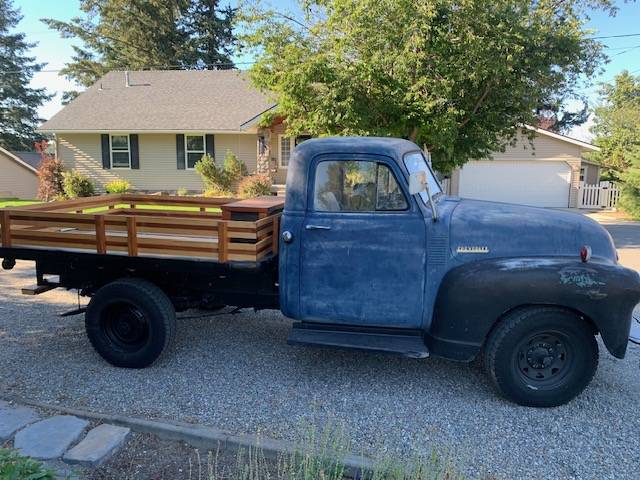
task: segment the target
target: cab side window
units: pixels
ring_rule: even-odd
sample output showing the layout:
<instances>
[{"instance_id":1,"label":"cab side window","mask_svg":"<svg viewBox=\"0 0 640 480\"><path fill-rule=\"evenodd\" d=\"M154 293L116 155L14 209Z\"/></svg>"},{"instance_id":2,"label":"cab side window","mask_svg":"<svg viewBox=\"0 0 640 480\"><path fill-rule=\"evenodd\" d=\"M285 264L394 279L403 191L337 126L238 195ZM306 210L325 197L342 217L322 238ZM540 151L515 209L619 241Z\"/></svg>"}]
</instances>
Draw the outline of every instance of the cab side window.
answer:
<instances>
[{"instance_id":1,"label":"cab side window","mask_svg":"<svg viewBox=\"0 0 640 480\"><path fill-rule=\"evenodd\" d=\"M365 212L406 210L408 206L406 199L395 178L392 171L385 165L380 163L367 161L323 161L318 164L315 173L314 202L314 210L328 212Z\"/></svg>"}]
</instances>

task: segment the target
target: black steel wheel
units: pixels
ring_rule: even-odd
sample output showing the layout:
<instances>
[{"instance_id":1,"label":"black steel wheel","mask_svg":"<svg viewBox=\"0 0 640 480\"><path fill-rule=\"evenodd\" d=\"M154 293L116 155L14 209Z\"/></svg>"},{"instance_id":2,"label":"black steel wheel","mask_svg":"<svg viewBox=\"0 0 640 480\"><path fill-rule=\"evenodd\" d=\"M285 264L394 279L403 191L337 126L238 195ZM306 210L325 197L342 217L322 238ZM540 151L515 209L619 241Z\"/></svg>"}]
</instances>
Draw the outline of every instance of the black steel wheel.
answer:
<instances>
[{"instance_id":1,"label":"black steel wheel","mask_svg":"<svg viewBox=\"0 0 640 480\"><path fill-rule=\"evenodd\" d=\"M149 322L145 315L136 305L126 302L118 302L107 306L101 313L101 327L104 333L115 346L123 351L138 351L149 339Z\"/></svg>"},{"instance_id":2,"label":"black steel wheel","mask_svg":"<svg viewBox=\"0 0 640 480\"><path fill-rule=\"evenodd\" d=\"M588 385L596 371L598 362L598 347L592 327L583 319L569 311L554 307L530 307L512 312L502 319L489 336L485 346L484 358L485 368L498 390L507 398L521 405L539 407L553 407L566 403L575 397Z\"/></svg>"},{"instance_id":3,"label":"black steel wheel","mask_svg":"<svg viewBox=\"0 0 640 480\"><path fill-rule=\"evenodd\" d=\"M537 388L546 389L553 388L562 382L571 370L572 363L575 357L572 347L572 342L564 333L557 331L543 331L529 335L519 344L514 353L514 359L517 365L517 369L523 380L537 386Z\"/></svg>"},{"instance_id":4,"label":"black steel wheel","mask_svg":"<svg viewBox=\"0 0 640 480\"><path fill-rule=\"evenodd\" d=\"M135 368L143 368L152 364L172 343L175 333L176 316L174 308L170 300L158 287L147 281L139 279L121 279L105 286L98 290L90 302L85 315L85 326L89 339L96 350L105 360L118 367Z\"/></svg>"}]
</instances>

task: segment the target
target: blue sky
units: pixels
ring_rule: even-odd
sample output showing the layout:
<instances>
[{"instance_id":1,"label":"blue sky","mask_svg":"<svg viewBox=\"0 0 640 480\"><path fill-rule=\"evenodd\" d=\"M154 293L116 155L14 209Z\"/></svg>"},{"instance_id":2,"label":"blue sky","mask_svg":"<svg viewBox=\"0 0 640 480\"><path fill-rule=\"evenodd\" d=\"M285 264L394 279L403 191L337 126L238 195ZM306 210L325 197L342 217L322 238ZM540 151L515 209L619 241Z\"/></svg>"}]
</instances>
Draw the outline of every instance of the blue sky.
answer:
<instances>
[{"instance_id":1,"label":"blue sky","mask_svg":"<svg viewBox=\"0 0 640 480\"><path fill-rule=\"evenodd\" d=\"M48 63L44 70L59 70L72 56L72 40L60 38L57 32L48 29L39 19L46 17L67 20L79 14L79 0L14 0L14 5L20 9L24 17L17 30L25 32L29 41L39 43L31 52L40 62ZM604 39L611 62L603 66L603 72L591 80L595 82L608 81L624 69L640 74L640 36L624 38ZM619 14L615 17L611 17L601 12L594 12L588 26L595 31L597 36L607 36L640 33L640 3L628 3L618 0ZM37 74L32 81L33 86L45 87L56 96L39 110L44 119L49 118L61 108L60 100L63 92L75 86L55 72L48 71ZM571 135L589 140L588 123L574 131ZM271 1L272 6L284 9L291 9L293 4L291 0ZM596 101L598 86L594 86L583 89L589 96L592 103Z\"/></svg>"}]
</instances>

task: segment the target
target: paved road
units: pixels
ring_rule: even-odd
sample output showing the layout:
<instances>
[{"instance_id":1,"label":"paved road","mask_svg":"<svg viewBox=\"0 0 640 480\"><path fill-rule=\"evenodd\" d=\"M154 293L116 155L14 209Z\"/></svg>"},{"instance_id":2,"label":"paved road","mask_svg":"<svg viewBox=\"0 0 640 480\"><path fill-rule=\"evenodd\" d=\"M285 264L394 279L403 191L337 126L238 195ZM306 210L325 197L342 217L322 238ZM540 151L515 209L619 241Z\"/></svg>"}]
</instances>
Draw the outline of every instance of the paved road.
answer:
<instances>
[{"instance_id":1,"label":"paved road","mask_svg":"<svg viewBox=\"0 0 640 480\"><path fill-rule=\"evenodd\" d=\"M54 291L36 298L21 296L18 288L32 283L33 270L29 264L21 262L14 271L0 273L0 390L44 401L107 412L205 423L239 433L260 433L279 438L293 438L303 423L341 422L358 453L381 450L409 455L414 452L430 453L433 448L446 448L470 478L637 478L640 443L640 346L631 346L626 360L616 360L602 349L599 369L588 391L568 405L547 411L520 407L499 399L478 367L433 359L423 361L354 352L286 346L290 321L274 311L182 320L179 326L175 351L158 364L141 371L112 368L93 352L85 336L82 317L56 318L56 314L75 307L75 293ZM637 251L637 225L630 228L611 226L610 231L626 250Z\"/></svg>"},{"instance_id":2,"label":"paved road","mask_svg":"<svg viewBox=\"0 0 640 480\"><path fill-rule=\"evenodd\" d=\"M640 222L628 221L621 221L605 214L594 214L589 216L597 220L609 231L613 238L619 253L621 263L626 266L640 271Z\"/></svg>"}]
</instances>

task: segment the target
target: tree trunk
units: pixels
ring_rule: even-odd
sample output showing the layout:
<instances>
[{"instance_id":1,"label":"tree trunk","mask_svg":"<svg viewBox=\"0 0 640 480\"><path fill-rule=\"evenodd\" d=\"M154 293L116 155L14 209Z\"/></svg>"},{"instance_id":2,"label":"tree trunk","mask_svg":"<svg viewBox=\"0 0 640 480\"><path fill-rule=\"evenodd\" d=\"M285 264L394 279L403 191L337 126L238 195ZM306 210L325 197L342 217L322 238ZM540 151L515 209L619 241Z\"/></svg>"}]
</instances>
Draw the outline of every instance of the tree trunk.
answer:
<instances>
[{"instance_id":1,"label":"tree trunk","mask_svg":"<svg viewBox=\"0 0 640 480\"><path fill-rule=\"evenodd\" d=\"M418 132L419 130L417 126L414 126L411 131L408 138L410 141L415 142L417 138Z\"/></svg>"}]
</instances>

